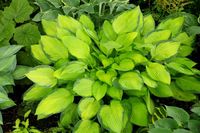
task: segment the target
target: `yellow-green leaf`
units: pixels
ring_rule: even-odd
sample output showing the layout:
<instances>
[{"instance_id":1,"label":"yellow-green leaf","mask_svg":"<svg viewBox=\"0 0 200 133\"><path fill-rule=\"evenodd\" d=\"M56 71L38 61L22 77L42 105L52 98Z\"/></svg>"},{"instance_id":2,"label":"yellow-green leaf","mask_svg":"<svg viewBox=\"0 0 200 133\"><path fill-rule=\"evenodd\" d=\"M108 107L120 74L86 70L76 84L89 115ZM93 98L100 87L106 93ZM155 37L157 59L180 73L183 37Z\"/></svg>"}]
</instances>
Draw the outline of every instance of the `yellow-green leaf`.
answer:
<instances>
[{"instance_id":1,"label":"yellow-green leaf","mask_svg":"<svg viewBox=\"0 0 200 133\"><path fill-rule=\"evenodd\" d=\"M145 16L144 19L144 25L142 34L145 35L147 34L155 29L155 22L152 16L153 15L147 15L149 16Z\"/></svg>"},{"instance_id":2,"label":"yellow-green leaf","mask_svg":"<svg viewBox=\"0 0 200 133\"><path fill-rule=\"evenodd\" d=\"M57 30L57 23L54 21L50 21L43 19L42 21L42 25L44 30L46 34L52 36L56 36Z\"/></svg>"},{"instance_id":3,"label":"yellow-green leaf","mask_svg":"<svg viewBox=\"0 0 200 133\"><path fill-rule=\"evenodd\" d=\"M82 120L78 122L76 126L77 128L76 127L74 133L84 133L82 132L89 133L100 133L100 128L99 124L90 120Z\"/></svg>"}]
</instances>

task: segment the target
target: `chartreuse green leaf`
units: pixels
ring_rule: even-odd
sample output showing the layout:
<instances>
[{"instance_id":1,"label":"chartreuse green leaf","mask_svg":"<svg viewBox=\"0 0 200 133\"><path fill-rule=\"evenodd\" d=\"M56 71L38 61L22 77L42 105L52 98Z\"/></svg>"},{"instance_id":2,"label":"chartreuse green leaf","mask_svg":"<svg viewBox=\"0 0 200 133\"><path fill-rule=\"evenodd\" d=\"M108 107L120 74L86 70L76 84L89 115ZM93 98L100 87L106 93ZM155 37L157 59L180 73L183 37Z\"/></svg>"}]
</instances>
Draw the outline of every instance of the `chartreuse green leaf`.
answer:
<instances>
[{"instance_id":1,"label":"chartreuse green leaf","mask_svg":"<svg viewBox=\"0 0 200 133\"><path fill-rule=\"evenodd\" d=\"M183 76L176 79L176 85L184 91L199 92L200 92L200 80L192 76Z\"/></svg>"},{"instance_id":2,"label":"chartreuse green leaf","mask_svg":"<svg viewBox=\"0 0 200 133\"><path fill-rule=\"evenodd\" d=\"M69 16L58 15L58 19L57 20L59 27L64 28L68 30L73 33L77 33L75 32L79 29L82 29L81 23L76 20L73 18Z\"/></svg>"},{"instance_id":3,"label":"chartreuse green leaf","mask_svg":"<svg viewBox=\"0 0 200 133\"><path fill-rule=\"evenodd\" d=\"M126 48L132 44L134 39L137 37L138 33L139 32L132 32L128 33L119 35L118 36L116 40L116 42L123 46L123 48L121 49Z\"/></svg>"},{"instance_id":4,"label":"chartreuse green leaf","mask_svg":"<svg viewBox=\"0 0 200 133\"><path fill-rule=\"evenodd\" d=\"M135 52L132 54L131 55L129 58L130 58L134 61L135 65L144 63L148 61L148 59L143 55L139 53Z\"/></svg>"},{"instance_id":5,"label":"chartreuse green leaf","mask_svg":"<svg viewBox=\"0 0 200 133\"><path fill-rule=\"evenodd\" d=\"M51 21L43 19L42 22L42 26L46 34L52 36L56 36L57 34L57 23L55 21Z\"/></svg>"},{"instance_id":6,"label":"chartreuse green leaf","mask_svg":"<svg viewBox=\"0 0 200 133\"><path fill-rule=\"evenodd\" d=\"M95 98L97 101L101 100L105 95L107 91L108 86L107 85L107 84L102 83L99 81L95 81L92 86L92 94Z\"/></svg>"},{"instance_id":7,"label":"chartreuse green leaf","mask_svg":"<svg viewBox=\"0 0 200 133\"><path fill-rule=\"evenodd\" d=\"M74 131L74 133L82 133L83 131L89 133L100 133L100 128L99 124L90 120L82 120L78 122Z\"/></svg>"},{"instance_id":8,"label":"chartreuse green leaf","mask_svg":"<svg viewBox=\"0 0 200 133\"><path fill-rule=\"evenodd\" d=\"M189 46L184 45L180 46L178 53L179 56L185 57L191 54L194 49L195 48L193 48L190 46Z\"/></svg>"},{"instance_id":9,"label":"chartreuse green leaf","mask_svg":"<svg viewBox=\"0 0 200 133\"><path fill-rule=\"evenodd\" d=\"M197 99L196 95L195 95L192 93L186 92L182 90L179 88L178 87L173 81L171 85L172 89L171 89L173 93L173 98L177 99L178 100L188 102L188 101L192 101Z\"/></svg>"},{"instance_id":10,"label":"chartreuse green leaf","mask_svg":"<svg viewBox=\"0 0 200 133\"><path fill-rule=\"evenodd\" d=\"M157 87L157 82L150 78L146 72L142 72L141 75L144 82L148 87L155 88Z\"/></svg>"},{"instance_id":11,"label":"chartreuse green leaf","mask_svg":"<svg viewBox=\"0 0 200 133\"><path fill-rule=\"evenodd\" d=\"M151 55L153 59L158 60L164 60L173 56L176 54L177 54L178 51L180 46L180 42L176 42L168 41L169 42L164 42L160 43L156 46L154 46L151 50Z\"/></svg>"},{"instance_id":12,"label":"chartreuse green leaf","mask_svg":"<svg viewBox=\"0 0 200 133\"><path fill-rule=\"evenodd\" d=\"M79 22L87 29L92 30L90 31L96 30L93 28L95 28L94 24L91 19L87 16L83 14L83 15L80 16Z\"/></svg>"},{"instance_id":13,"label":"chartreuse green leaf","mask_svg":"<svg viewBox=\"0 0 200 133\"><path fill-rule=\"evenodd\" d=\"M36 85L31 86L24 94L23 99L25 101L36 101L40 100L46 96L51 92L52 92L53 89L49 87L43 87Z\"/></svg>"},{"instance_id":14,"label":"chartreuse green leaf","mask_svg":"<svg viewBox=\"0 0 200 133\"><path fill-rule=\"evenodd\" d=\"M90 55L90 49L89 44L88 44L81 40L75 37L71 36L66 36L62 38L62 40L64 44L68 49L71 55L72 55L79 59L85 59L89 57Z\"/></svg>"},{"instance_id":15,"label":"chartreuse green leaf","mask_svg":"<svg viewBox=\"0 0 200 133\"><path fill-rule=\"evenodd\" d=\"M171 31L169 30L158 30L154 31L150 33L146 36L144 38L144 42L147 44L155 44L161 41L168 40L169 39L171 35Z\"/></svg>"},{"instance_id":16,"label":"chartreuse green leaf","mask_svg":"<svg viewBox=\"0 0 200 133\"><path fill-rule=\"evenodd\" d=\"M41 40L42 47L44 51L49 57L52 61L56 61L60 59L68 58L68 51L64 44L62 42L55 38L48 36L43 36L42 35Z\"/></svg>"},{"instance_id":17,"label":"chartreuse green leaf","mask_svg":"<svg viewBox=\"0 0 200 133\"><path fill-rule=\"evenodd\" d=\"M91 97L87 97L89 98L84 98L79 102L78 107L78 112L81 118L84 120L90 119L96 115L99 110L100 106L100 103L98 101Z\"/></svg>"},{"instance_id":18,"label":"chartreuse green leaf","mask_svg":"<svg viewBox=\"0 0 200 133\"><path fill-rule=\"evenodd\" d=\"M28 72L26 75L27 79L28 78L35 83L41 86L52 87L56 85L57 84L57 80L54 76L54 74L53 76L54 72L53 68L52 68L48 66L39 66L37 67L36 67Z\"/></svg>"},{"instance_id":19,"label":"chartreuse green leaf","mask_svg":"<svg viewBox=\"0 0 200 133\"><path fill-rule=\"evenodd\" d=\"M56 91L52 93L42 100L37 107L36 112L35 114L38 115L38 119L42 119L49 116L50 115L62 112L62 111L72 103L74 99L74 97L71 93L71 92L63 88L58 88L60 89L54 90Z\"/></svg>"},{"instance_id":20,"label":"chartreuse green leaf","mask_svg":"<svg viewBox=\"0 0 200 133\"><path fill-rule=\"evenodd\" d=\"M16 66L16 55L14 55L0 59L0 73L6 73L14 71L14 70Z\"/></svg>"},{"instance_id":21,"label":"chartreuse green leaf","mask_svg":"<svg viewBox=\"0 0 200 133\"><path fill-rule=\"evenodd\" d=\"M112 41L116 40L117 36L117 35L114 30L110 22L106 20L105 20L103 24L103 31L105 35L109 40L114 40Z\"/></svg>"},{"instance_id":22,"label":"chartreuse green leaf","mask_svg":"<svg viewBox=\"0 0 200 133\"><path fill-rule=\"evenodd\" d=\"M121 100L123 95L123 90L119 88L112 86L113 87L109 87L107 90L107 95L113 98L114 99Z\"/></svg>"},{"instance_id":23,"label":"chartreuse green leaf","mask_svg":"<svg viewBox=\"0 0 200 133\"><path fill-rule=\"evenodd\" d=\"M170 84L171 80L170 73L166 70L164 66L158 63L148 63L147 67L146 65L146 70L149 76L153 79L157 81L164 82L162 83Z\"/></svg>"},{"instance_id":24,"label":"chartreuse green leaf","mask_svg":"<svg viewBox=\"0 0 200 133\"><path fill-rule=\"evenodd\" d=\"M157 29L163 29L170 30L171 31L173 36L177 34L181 31L184 21L184 17L179 17L175 18L171 18L166 20L162 22L158 25Z\"/></svg>"},{"instance_id":25,"label":"chartreuse green leaf","mask_svg":"<svg viewBox=\"0 0 200 133\"><path fill-rule=\"evenodd\" d=\"M147 89L147 88L148 87L144 86L140 89L142 90L126 90L125 93L129 96L135 96L139 97L146 96L148 92Z\"/></svg>"},{"instance_id":26,"label":"chartreuse green leaf","mask_svg":"<svg viewBox=\"0 0 200 133\"><path fill-rule=\"evenodd\" d=\"M152 94L158 97L169 97L173 96L173 94L171 86L167 84L165 84L161 82L157 82L157 87L156 88L152 88L150 87L149 89Z\"/></svg>"},{"instance_id":27,"label":"chartreuse green leaf","mask_svg":"<svg viewBox=\"0 0 200 133\"><path fill-rule=\"evenodd\" d=\"M57 37L60 39L64 37L64 36L68 36L73 35L69 30L59 27L57 27Z\"/></svg>"},{"instance_id":28,"label":"chartreuse green leaf","mask_svg":"<svg viewBox=\"0 0 200 133\"><path fill-rule=\"evenodd\" d=\"M30 23L26 23L28 24L24 24L20 26L15 29L14 38L15 41L19 44L26 46L30 46L32 44L38 43L38 42L40 39L40 33L37 26Z\"/></svg>"},{"instance_id":29,"label":"chartreuse green leaf","mask_svg":"<svg viewBox=\"0 0 200 133\"><path fill-rule=\"evenodd\" d=\"M128 100L131 105L132 109L130 119L131 123L141 126L147 126L148 120L148 112L147 108L145 104L140 98L136 97L132 97L128 99Z\"/></svg>"},{"instance_id":30,"label":"chartreuse green leaf","mask_svg":"<svg viewBox=\"0 0 200 133\"><path fill-rule=\"evenodd\" d=\"M123 132L122 131L125 127L128 119L127 118L126 114L124 113L125 111L121 103L119 102L121 101L113 100L110 103L110 105L103 105L101 109L100 110L98 115L102 125L107 129L112 132L119 133Z\"/></svg>"},{"instance_id":31,"label":"chartreuse green leaf","mask_svg":"<svg viewBox=\"0 0 200 133\"><path fill-rule=\"evenodd\" d=\"M115 41L108 41L106 42L102 42L100 45L100 49L102 52L108 56L112 53L114 49L118 51L118 50L123 46Z\"/></svg>"},{"instance_id":32,"label":"chartreuse green leaf","mask_svg":"<svg viewBox=\"0 0 200 133\"><path fill-rule=\"evenodd\" d=\"M112 68L120 71L126 71L133 70L134 66L135 68L134 62L130 59L124 59L120 61L119 66L117 63L113 63L112 65Z\"/></svg>"},{"instance_id":33,"label":"chartreuse green leaf","mask_svg":"<svg viewBox=\"0 0 200 133\"><path fill-rule=\"evenodd\" d=\"M119 80L119 84L121 85L124 90L141 90L143 85L143 81L139 74L136 72L125 72L127 73L123 73L120 77Z\"/></svg>"},{"instance_id":34,"label":"chartreuse green leaf","mask_svg":"<svg viewBox=\"0 0 200 133\"><path fill-rule=\"evenodd\" d=\"M19 79L23 79L24 78L26 73L31 69L31 67L19 65L18 64L15 70L12 74L14 79L19 80Z\"/></svg>"},{"instance_id":35,"label":"chartreuse green leaf","mask_svg":"<svg viewBox=\"0 0 200 133\"><path fill-rule=\"evenodd\" d=\"M175 41L182 42L180 43L188 46L191 46L194 42L194 36L188 36L187 33L183 32L177 35L177 36L173 38Z\"/></svg>"},{"instance_id":36,"label":"chartreuse green leaf","mask_svg":"<svg viewBox=\"0 0 200 133\"><path fill-rule=\"evenodd\" d=\"M150 94L148 91L144 98L148 112L149 112L149 114L153 115L154 113L155 108L154 103L150 96Z\"/></svg>"},{"instance_id":37,"label":"chartreuse green leaf","mask_svg":"<svg viewBox=\"0 0 200 133\"><path fill-rule=\"evenodd\" d=\"M50 64L51 62L47 57L42 49L41 45L31 45L31 50L33 57L39 61L44 64Z\"/></svg>"},{"instance_id":38,"label":"chartreuse green leaf","mask_svg":"<svg viewBox=\"0 0 200 133\"><path fill-rule=\"evenodd\" d=\"M110 65L114 62L114 59L112 58L107 58L105 55L101 54L99 56L99 60L101 60L101 62L104 67L105 68Z\"/></svg>"},{"instance_id":39,"label":"chartreuse green leaf","mask_svg":"<svg viewBox=\"0 0 200 133\"><path fill-rule=\"evenodd\" d=\"M61 113L60 120L60 124L65 127L68 127L69 125L74 123L78 121L78 115L77 108L78 108L77 104L71 103L73 104L71 104Z\"/></svg>"},{"instance_id":40,"label":"chartreuse green leaf","mask_svg":"<svg viewBox=\"0 0 200 133\"><path fill-rule=\"evenodd\" d=\"M144 25L143 29L142 34L145 35L154 30L155 28L155 22L152 16L153 15L146 15L148 16L144 16Z\"/></svg>"},{"instance_id":41,"label":"chartreuse green leaf","mask_svg":"<svg viewBox=\"0 0 200 133\"><path fill-rule=\"evenodd\" d=\"M168 116L169 116L173 118L173 119L177 121L177 122L180 126L188 122L190 118L189 114L184 110L181 108L176 107L172 106L166 106L167 117Z\"/></svg>"},{"instance_id":42,"label":"chartreuse green leaf","mask_svg":"<svg viewBox=\"0 0 200 133\"><path fill-rule=\"evenodd\" d=\"M81 29L79 29L78 31L77 29L76 36L77 38L83 41L88 44L91 44L92 42L90 38L87 34L86 32L85 34L85 31Z\"/></svg>"},{"instance_id":43,"label":"chartreuse green leaf","mask_svg":"<svg viewBox=\"0 0 200 133\"><path fill-rule=\"evenodd\" d=\"M84 78L77 80L74 84L73 91L77 93L78 95L83 97L92 96L92 86L94 82L92 79Z\"/></svg>"},{"instance_id":44,"label":"chartreuse green leaf","mask_svg":"<svg viewBox=\"0 0 200 133\"><path fill-rule=\"evenodd\" d=\"M21 23L25 21L30 19L30 15L33 11L33 6L32 8L29 4L29 1L25 0L12 0L12 1L9 7L6 7L4 10L4 17L9 20L14 19L17 23Z\"/></svg>"},{"instance_id":45,"label":"chartreuse green leaf","mask_svg":"<svg viewBox=\"0 0 200 133\"><path fill-rule=\"evenodd\" d=\"M108 69L106 73L102 70L98 70L96 73L97 78L101 81L106 83L111 86L112 86L112 82L115 77L117 76L117 72L115 70L111 69L109 69L109 71Z\"/></svg>"},{"instance_id":46,"label":"chartreuse green leaf","mask_svg":"<svg viewBox=\"0 0 200 133\"><path fill-rule=\"evenodd\" d=\"M10 46L6 46L0 47L0 59L3 58L11 56L17 53L23 46L19 45L8 45Z\"/></svg>"},{"instance_id":47,"label":"chartreuse green leaf","mask_svg":"<svg viewBox=\"0 0 200 133\"><path fill-rule=\"evenodd\" d=\"M9 99L7 95L1 92L0 93L0 102L1 100L0 105L0 109L6 109L15 105L15 103L10 99Z\"/></svg>"},{"instance_id":48,"label":"chartreuse green leaf","mask_svg":"<svg viewBox=\"0 0 200 133\"><path fill-rule=\"evenodd\" d=\"M82 62L78 61L73 61L69 63L58 69L54 72L54 76L59 79L64 80L74 80L76 79L84 73L86 68L87 68L86 64Z\"/></svg>"},{"instance_id":49,"label":"chartreuse green leaf","mask_svg":"<svg viewBox=\"0 0 200 133\"><path fill-rule=\"evenodd\" d=\"M133 9L125 12L120 15L116 18L114 20L112 24L114 31L118 34L120 34L130 32L136 30L136 29L138 25L139 15L140 17L141 12L139 7L137 7Z\"/></svg>"}]
</instances>

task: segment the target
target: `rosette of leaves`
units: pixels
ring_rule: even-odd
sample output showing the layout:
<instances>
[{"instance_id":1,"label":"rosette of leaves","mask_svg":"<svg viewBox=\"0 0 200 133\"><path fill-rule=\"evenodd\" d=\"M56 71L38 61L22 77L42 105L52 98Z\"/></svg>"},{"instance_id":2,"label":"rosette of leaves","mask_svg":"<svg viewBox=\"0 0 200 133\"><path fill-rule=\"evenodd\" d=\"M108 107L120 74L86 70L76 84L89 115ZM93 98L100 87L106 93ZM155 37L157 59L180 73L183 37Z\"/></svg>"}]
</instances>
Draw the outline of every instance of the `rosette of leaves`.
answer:
<instances>
[{"instance_id":1,"label":"rosette of leaves","mask_svg":"<svg viewBox=\"0 0 200 133\"><path fill-rule=\"evenodd\" d=\"M178 107L170 106L166 106L166 117L161 118L157 120L151 125L150 125L149 129L149 133L162 133L160 132L169 133L199 133L200 131L200 109L199 105L197 106L193 106L191 110L192 114L190 114L183 109Z\"/></svg>"},{"instance_id":2,"label":"rosette of leaves","mask_svg":"<svg viewBox=\"0 0 200 133\"><path fill-rule=\"evenodd\" d=\"M13 45L11 46L6 46L0 47L0 100L1 98L0 106L0 110L6 109L15 105L14 101L13 101L8 97L8 93L12 92L12 85L14 85L14 78L15 76L14 71L16 67L17 60L16 59L16 53L23 47L19 45ZM0 111L0 125L3 125L3 121L2 116ZM2 131L1 127L0 126L0 131Z\"/></svg>"},{"instance_id":3,"label":"rosette of leaves","mask_svg":"<svg viewBox=\"0 0 200 133\"><path fill-rule=\"evenodd\" d=\"M156 26L154 21L151 15L145 16L141 13L140 8L135 8L124 12L113 18L112 21L105 20L102 27L96 27L90 18L85 15L81 15L79 19L75 19L69 16L60 15L53 21L42 20L42 24L46 35L41 36L39 44L30 46L33 56L42 64L29 71L26 75L35 84L26 91L23 97L24 101L39 101L35 114L41 119L57 113L61 113L59 124L67 128L74 126L73 131L78 133L82 131L96 133L106 130L118 133L122 132L127 133L132 132L132 125L147 126L148 122L148 118L154 111L154 106L151 95L163 98L168 97L173 97L179 100L186 101L191 101L196 99L196 93L200 93L199 81L198 77L199 71L193 67L197 64L187 57L193 50L192 45L194 41L194 36L189 36L184 32L182 32L182 26L184 21L184 17L171 18L162 22Z\"/></svg>"}]
</instances>

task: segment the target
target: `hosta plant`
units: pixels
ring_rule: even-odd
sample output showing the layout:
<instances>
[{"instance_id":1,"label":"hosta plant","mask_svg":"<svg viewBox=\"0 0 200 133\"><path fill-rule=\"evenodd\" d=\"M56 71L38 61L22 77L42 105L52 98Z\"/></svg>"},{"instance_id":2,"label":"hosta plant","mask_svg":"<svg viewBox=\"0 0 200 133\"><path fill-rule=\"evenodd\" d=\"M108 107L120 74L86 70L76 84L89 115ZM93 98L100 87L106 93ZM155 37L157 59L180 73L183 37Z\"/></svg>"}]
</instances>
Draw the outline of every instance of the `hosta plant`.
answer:
<instances>
[{"instance_id":1,"label":"hosta plant","mask_svg":"<svg viewBox=\"0 0 200 133\"><path fill-rule=\"evenodd\" d=\"M187 101L191 101L196 99L196 93L200 93L200 83L198 77L199 71L193 67L197 64L187 57L193 50L192 46L194 41L194 37L182 32L182 26L184 21L184 17L171 18L162 22L156 26L154 20L151 15L143 16L139 7L124 12L113 18L112 21L105 20L102 27L95 27L91 19L85 15L81 15L78 20L68 16L59 15L54 21L43 20L42 23L46 35L41 36L40 43L31 46L32 55L42 64L26 73L26 77L33 81L34 85L27 90L23 96L24 101L39 101L35 114L38 116L38 119L42 119L57 113L61 113L60 120L60 125L72 129L71 126L74 126L73 131L77 133L86 132L96 133L107 131L119 133L131 133L133 124L141 126L147 126L149 117L154 111L154 104L151 95L162 98L172 97L178 100Z\"/></svg>"}]
</instances>

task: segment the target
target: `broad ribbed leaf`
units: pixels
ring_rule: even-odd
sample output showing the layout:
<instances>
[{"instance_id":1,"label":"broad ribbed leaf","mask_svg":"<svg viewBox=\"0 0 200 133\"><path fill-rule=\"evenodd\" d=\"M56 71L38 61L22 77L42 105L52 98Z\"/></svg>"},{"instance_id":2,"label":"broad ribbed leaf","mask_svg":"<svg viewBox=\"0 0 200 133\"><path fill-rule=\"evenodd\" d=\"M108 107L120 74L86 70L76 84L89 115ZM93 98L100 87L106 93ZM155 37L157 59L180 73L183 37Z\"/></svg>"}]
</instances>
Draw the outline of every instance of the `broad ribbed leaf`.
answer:
<instances>
[{"instance_id":1,"label":"broad ribbed leaf","mask_svg":"<svg viewBox=\"0 0 200 133\"><path fill-rule=\"evenodd\" d=\"M114 99L121 100L123 95L123 90L120 88L113 87L109 87L107 90L107 95L113 98Z\"/></svg>"},{"instance_id":2,"label":"broad ribbed leaf","mask_svg":"<svg viewBox=\"0 0 200 133\"><path fill-rule=\"evenodd\" d=\"M48 55L51 60L55 61L60 60L58 59L68 58L68 51L64 44L62 42L55 38L47 36L42 36L41 39L42 49L43 47L44 52Z\"/></svg>"},{"instance_id":3,"label":"broad ribbed leaf","mask_svg":"<svg viewBox=\"0 0 200 133\"><path fill-rule=\"evenodd\" d=\"M130 32L136 30L136 29L138 25L138 20L141 12L139 7L137 7L129 11L127 11L125 12L120 15L115 19L114 20L112 25L114 30L117 34L120 34Z\"/></svg>"},{"instance_id":4,"label":"broad ribbed leaf","mask_svg":"<svg viewBox=\"0 0 200 133\"><path fill-rule=\"evenodd\" d=\"M105 54L108 56L112 53L114 49L118 51L118 50L123 46L115 41L106 41L108 42L104 42L100 44L100 50Z\"/></svg>"},{"instance_id":5,"label":"broad ribbed leaf","mask_svg":"<svg viewBox=\"0 0 200 133\"><path fill-rule=\"evenodd\" d=\"M76 37L89 45L93 42L92 41L88 35L87 36L87 32L86 34L85 31L80 29L78 31L77 29L76 36Z\"/></svg>"},{"instance_id":6,"label":"broad ribbed leaf","mask_svg":"<svg viewBox=\"0 0 200 133\"><path fill-rule=\"evenodd\" d=\"M0 73L6 73L14 71L14 70L16 66L16 62L17 64L16 59L16 55L14 55L0 59Z\"/></svg>"},{"instance_id":7,"label":"broad ribbed leaf","mask_svg":"<svg viewBox=\"0 0 200 133\"><path fill-rule=\"evenodd\" d=\"M41 67L36 67L28 72L26 75L27 77L28 78L35 83L41 86L43 86L52 87L56 85L57 81L57 80L53 75L54 71L51 67L47 66L39 66Z\"/></svg>"},{"instance_id":8,"label":"broad ribbed leaf","mask_svg":"<svg viewBox=\"0 0 200 133\"><path fill-rule=\"evenodd\" d=\"M166 70L164 66L158 63L150 63L146 66L146 70L149 76L153 79L157 81L164 82L162 83L170 84L171 80L170 73Z\"/></svg>"},{"instance_id":9,"label":"broad ribbed leaf","mask_svg":"<svg viewBox=\"0 0 200 133\"><path fill-rule=\"evenodd\" d=\"M147 15L149 16L145 16L144 19L144 25L142 34L144 35L147 34L155 29L155 22L152 16L153 15Z\"/></svg>"},{"instance_id":10,"label":"broad ribbed leaf","mask_svg":"<svg viewBox=\"0 0 200 133\"><path fill-rule=\"evenodd\" d=\"M9 73L1 75L0 76L0 86L13 85L14 85L14 81L12 75Z\"/></svg>"},{"instance_id":11,"label":"broad ribbed leaf","mask_svg":"<svg viewBox=\"0 0 200 133\"><path fill-rule=\"evenodd\" d=\"M120 71L128 71L133 70L134 66L135 68L134 62L130 59L124 59L120 61L119 65L115 63L112 65L112 68Z\"/></svg>"},{"instance_id":12,"label":"broad ribbed leaf","mask_svg":"<svg viewBox=\"0 0 200 133\"><path fill-rule=\"evenodd\" d=\"M176 41L182 42L180 43L186 45L191 46L193 44L195 39L194 40L194 36L190 36L190 37L186 34L188 33L183 32L179 34L173 39Z\"/></svg>"},{"instance_id":13,"label":"broad ribbed leaf","mask_svg":"<svg viewBox=\"0 0 200 133\"><path fill-rule=\"evenodd\" d=\"M13 78L17 80L22 79L24 78L26 73L29 72L30 68L31 70L31 67L19 65L18 64L15 70L12 75L13 75Z\"/></svg>"},{"instance_id":14,"label":"broad ribbed leaf","mask_svg":"<svg viewBox=\"0 0 200 133\"><path fill-rule=\"evenodd\" d=\"M170 118L164 118L160 119L154 122L155 129L156 128L163 128L174 129L178 128L178 124L177 123L174 119Z\"/></svg>"},{"instance_id":15,"label":"broad ribbed leaf","mask_svg":"<svg viewBox=\"0 0 200 133\"><path fill-rule=\"evenodd\" d=\"M121 131L126 127L123 125L126 125L127 121L128 120L123 118L126 117L124 111L122 104L118 101L114 100L112 100L110 104L111 105L106 105L102 106L102 107L99 112L99 117L101 121L101 122L105 128L113 132L119 133L123 132Z\"/></svg>"},{"instance_id":16,"label":"broad ribbed leaf","mask_svg":"<svg viewBox=\"0 0 200 133\"><path fill-rule=\"evenodd\" d=\"M85 78L81 78L83 79L77 80L74 84L73 91L77 93L78 95L83 97L92 96L92 86L94 82L93 80Z\"/></svg>"},{"instance_id":17,"label":"broad ribbed leaf","mask_svg":"<svg viewBox=\"0 0 200 133\"><path fill-rule=\"evenodd\" d=\"M91 97L87 98L85 98L80 101L78 105L78 112L80 116L83 120L90 119L96 115L99 110L100 106L100 103L98 101Z\"/></svg>"},{"instance_id":18,"label":"broad ribbed leaf","mask_svg":"<svg viewBox=\"0 0 200 133\"><path fill-rule=\"evenodd\" d=\"M143 85L143 81L139 74L136 72L127 72L123 74L122 74L119 79L119 84L121 85L124 90L141 90L141 89Z\"/></svg>"},{"instance_id":19,"label":"broad ribbed leaf","mask_svg":"<svg viewBox=\"0 0 200 133\"><path fill-rule=\"evenodd\" d=\"M43 21L42 19L42 25L44 30L47 35L56 36L57 32L57 28L55 27L57 27L57 23L54 21L49 21L44 19Z\"/></svg>"},{"instance_id":20,"label":"broad ribbed leaf","mask_svg":"<svg viewBox=\"0 0 200 133\"><path fill-rule=\"evenodd\" d=\"M89 44L86 43L75 37L71 36L66 36L62 38L62 40L64 44L68 49L71 55L72 55L79 59L85 59L89 57L90 55L90 49Z\"/></svg>"},{"instance_id":21,"label":"broad ribbed leaf","mask_svg":"<svg viewBox=\"0 0 200 133\"><path fill-rule=\"evenodd\" d=\"M15 103L10 99L9 99L7 95L1 92L0 93L0 109L3 110L1 109L6 109L15 105Z\"/></svg>"},{"instance_id":22,"label":"broad ribbed leaf","mask_svg":"<svg viewBox=\"0 0 200 133\"><path fill-rule=\"evenodd\" d=\"M152 32L149 34L144 38L144 42L147 44L155 44L161 41L168 40L171 34L171 31L167 30L159 30Z\"/></svg>"},{"instance_id":23,"label":"broad ribbed leaf","mask_svg":"<svg viewBox=\"0 0 200 133\"><path fill-rule=\"evenodd\" d=\"M4 46L0 48L0 58L3 58L8 57L17 53L23 46L19 45L10 45L8 46Z\"/></svg>"},{"instance_id":24,"label":"broad ribbed leaf","mask_svg":"<svg viewBox=\"0 0 200 133\"><path fill-rule=\"evenodd\" d=\"M153 128L149 130L149 133L173 133L170 129L162 128Z\"/></svg>"},{"instance_id":25,"label":"broad ribbed leaf","mask_svg":"<svg viewBox=\"0 0 200 133\"><path fill-rule=\"evenodd\" d=\"M36 113L34 114L38 115L38 119L42 119L50 115L51 115L62 112L62 111L72 103L74 99L74 97L71 93L71 92L63 88L59 88L61 89L58 89L54 92L49 95L40 102L36 110Z\"/></svg>"},{"instance_id":26,"label":"broad ribbed leaf","mask_svg":"<svg viewBox=\"0 0 200 133\"><path fill-rule=\"evenodd\" d=\"M28 89L24 94L23 99L25 101L35 101L40 100L46 96L51 92L52 92L53 89L48 87L43 87L36 85L34 85Z\"/></svg>"},{"instance_id":27,"label":"broad ribbed leaf","mask_svg":"<svg viewBox=\"0 0 200 133\"><path fill-rule=\"evenodd\" d=\"M106 20L105 22L104 20L103 27L103 31L106 37L110 40L115 40L117 37L117 35L114 30L110 22Z\"/></svg>"},{"instance_id":28,"label":"broad ribbed leaf","mask_svg":"<svg viewBox=\"0 0 200 133\"><path fill-rule=\"evenodd\" d=\"M99 124L90 120L82 120L78 122L76 126L78 128L75 128L74 133L80 133L84 132L89 133L100 133L100 128Z\"/></svg>"},{"instance_id":29,"label":"broad ribbed leaf","mask_svg":"<svg viewBox=\"0 0 200 133\"><path fill-rule=\"evenodd\" d=\"M85 70L87 67L85 64L85 63L78 61L73 61L69 63L58 69L54 72L54 76L59 79L66 80L74 80L81 76L85 71Z\"/></svg>"},{"instance_id":30,"label":"broad ribbed leaf","mask_svg":"<svg viewBox=\"0 0 200 133\"><path fill-rule=\"evenodd\" d=\"M95 27L94 24L91 19L87 16L83 14L84 15L81 15L79 20L84 27L92 31L93 31Z\"/></svg>"},{"instance_id":31,"label":"broad ribbed leaf","mask_svg":"<svg viewBox=\"0 0 200 133\"><path fill-rule=\"evenodd\" d=\"M148 76L146 72L142 72L141 75L144 82L148 87L155 88L157 87L157 85L156 81L155 81Z\"/></svg>"},{"instance_id":32,"label":"broad ribbed leaf","mask_svg":"<svg viewBox=\"0 0 200 133\"><path fill-rule=\"evenodd\" d=\"M100 81L104 82L111 86L112 84L113 79L117 76L117 72L115 70L111 69L109 69L106 73L102 70L98 70L96 73L96 75Z\"/></svg>"},{"instance_id":33,"label":"broad ribbed leaf","mask_svg":"<svg viewBox=\"0 0 200 133\"><path fill-rule=\"evenodd\" d=\"M172 89L170 85L159 82L157 82L157 87L155 88L149 88L151 93L156 96L159 97L169 97L173 96L173 94L172 90L173 88Z\"/></svg>"},{"instance_id":34,"label":"broad ribbed leaf","mask_svg":"<svg viewBox=\"0 0 200 133\"><path fill-rule=\"evenodd\" d=\"M107 84L102 84L101 82L97 81L95 81L92 86L92 94L95 98L97 101L101 100L105 95L108 87Z\"/></svg>"},{"instance_id":35,"label":"broad ribbed leaf","mask_svg":"<svg viewBox=\"0 0 200 133\"><path fill-rule=\"evenodd\" d=\"M171 62L165 65L167 66L167 67L172 69L180 73L188 75L194 75L195 74L192 69L192 68L187 67L184 63L185 62L180 63L173 61L175 62Z\"/></svg>"}]
</instances>

